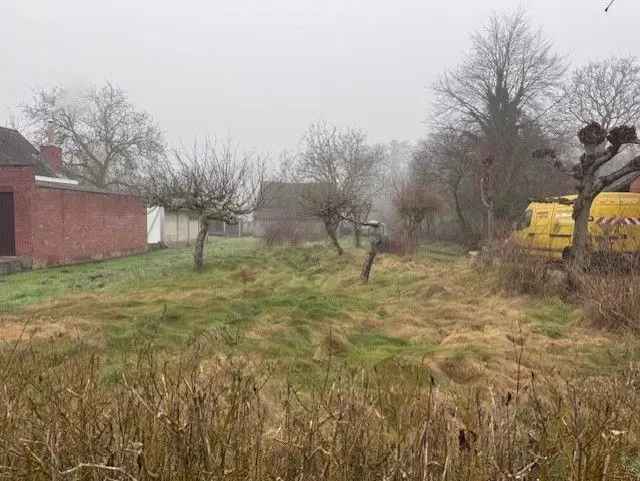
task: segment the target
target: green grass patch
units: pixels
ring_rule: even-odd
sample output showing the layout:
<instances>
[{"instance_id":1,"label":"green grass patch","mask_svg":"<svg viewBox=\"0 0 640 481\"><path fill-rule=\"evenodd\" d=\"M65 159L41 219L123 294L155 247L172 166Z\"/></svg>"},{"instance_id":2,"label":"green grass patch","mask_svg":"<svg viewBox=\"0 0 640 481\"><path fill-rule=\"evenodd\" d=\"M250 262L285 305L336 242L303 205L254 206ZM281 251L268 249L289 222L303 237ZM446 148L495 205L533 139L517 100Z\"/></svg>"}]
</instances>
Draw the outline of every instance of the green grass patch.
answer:
<instances>
[{"instance_id":1,"label":"green grass patch","mask_svg":"<svg viewBox=\"0 0 640 481\"><path fill-rule=\"evenodd\" d=\"M414 343L404 339L373 332L358 332L348 337L349 343L353 346L348 352L346 356L349 362L357 364L373 365L393 359L406 359L410 358L416 360L426 355L435 351L435 346L423 343Z\"/></svg>"},{"instance_id":2,"label":"green grass patch","mask_svg":"<svg viewBox=\"0 0 640 481\"><path fill-rule=\"evenodd\" d=\"M525 311L526 320L532 323L534 332L541 334L550 338L556 339L564 337L569 326L577 318L575 308L569 304L556 297L551 298L547 298L533 302Z\"/></svg>"}]
</instances>

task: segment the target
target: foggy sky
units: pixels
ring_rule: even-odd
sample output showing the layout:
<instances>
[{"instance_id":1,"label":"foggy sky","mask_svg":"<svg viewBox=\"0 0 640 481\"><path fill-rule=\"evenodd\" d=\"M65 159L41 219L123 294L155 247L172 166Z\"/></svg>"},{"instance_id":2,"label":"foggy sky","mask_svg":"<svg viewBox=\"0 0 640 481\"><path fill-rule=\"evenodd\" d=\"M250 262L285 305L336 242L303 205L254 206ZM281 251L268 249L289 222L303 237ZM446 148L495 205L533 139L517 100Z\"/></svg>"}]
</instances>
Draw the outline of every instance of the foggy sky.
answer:
<instances>
[{"instance_id":1,"label":"foggy sky","mask_svg":"<svg viewBox=\"0 0 640 481\"><path fill-rule=\"evenodd\" d=\"M602 12L608 0L531 0L518 3L505 0L450 0L439 2L428 0L99 0L0 0L0 125L5 125L14 106L29 99L34 89L54 85L80 87L109 80L125 89L134 103L151 114L173 144L208 135L232 138L246 148L276 155L282 149L294 149L309 122L322 119L341 125L359 126L368 132L370 141L415 140L425 134L432 84L444 69L457 65L468 47L470 34L484 24L492 12L524 6L534 24L542 28L560 53L576 65L590 59L613 55L640 55L640 0L617 0L608 15Z\"/></svg>"}]
</instances>

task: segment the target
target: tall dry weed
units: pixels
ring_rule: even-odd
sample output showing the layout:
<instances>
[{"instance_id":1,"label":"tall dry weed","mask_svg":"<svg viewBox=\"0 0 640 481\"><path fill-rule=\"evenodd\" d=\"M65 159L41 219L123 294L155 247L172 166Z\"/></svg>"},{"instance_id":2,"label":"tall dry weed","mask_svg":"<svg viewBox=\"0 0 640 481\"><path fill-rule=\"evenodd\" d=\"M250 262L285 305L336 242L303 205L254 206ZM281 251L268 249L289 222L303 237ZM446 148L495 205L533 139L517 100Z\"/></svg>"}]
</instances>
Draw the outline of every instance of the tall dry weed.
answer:
<instances>
[{"instance_id":1,"label":"tall dry weed","mask_svg":"<svg viewBox=\"0 0 640 481\"><path fill-rule=\"evenodd\" d=\"M220 480L477 480L573 480L632 479L633 467L640 457L640 373L634 365L611 379L540 380L523 369L516 392L499 392L487 387L454 392L439 388L425 368L388 363L371 370L328 369L323 384L302 389L273 376L272 369L226 359L210 360L210 352L195 347L176 359L162 360L146 349L123 367L116 382L105 382L103 360L80 345L72 356L54 349L18 345L0 352L0 474L4 479L145 480L207 479Z\"/></svg>"}]
</instances>

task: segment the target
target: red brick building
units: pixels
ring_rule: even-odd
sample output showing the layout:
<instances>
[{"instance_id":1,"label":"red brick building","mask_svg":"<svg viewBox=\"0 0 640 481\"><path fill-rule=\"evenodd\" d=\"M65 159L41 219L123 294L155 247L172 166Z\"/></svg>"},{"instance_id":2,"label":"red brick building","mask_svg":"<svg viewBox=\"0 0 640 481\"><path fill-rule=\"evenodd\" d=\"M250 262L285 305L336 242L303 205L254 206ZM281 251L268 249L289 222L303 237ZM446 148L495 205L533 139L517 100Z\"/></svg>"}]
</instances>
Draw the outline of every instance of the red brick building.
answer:
<instances>
[{"instance_id":1,"label":"red brick building","mask_svg":"<svg viewBox=\"0 0 640 481\"><path fill-rule=\"evenodd\" d=\"M146 251L146 209L142 201L136 196L103 191L82 185L61 175L62 155L60 148L50 145L44 146L38 151L17 131L0 127L0 257L16 257L35 267L65 264L116 257Z\"/></svg>"}]
</instances>

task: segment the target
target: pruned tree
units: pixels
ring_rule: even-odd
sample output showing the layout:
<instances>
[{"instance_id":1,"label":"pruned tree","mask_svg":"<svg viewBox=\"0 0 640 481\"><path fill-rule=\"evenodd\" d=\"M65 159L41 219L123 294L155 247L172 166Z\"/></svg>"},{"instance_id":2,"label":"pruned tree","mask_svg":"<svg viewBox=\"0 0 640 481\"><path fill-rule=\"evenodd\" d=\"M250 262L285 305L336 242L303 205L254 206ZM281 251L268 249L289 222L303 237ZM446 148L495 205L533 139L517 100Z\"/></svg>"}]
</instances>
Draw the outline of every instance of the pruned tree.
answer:
<instances>
[{"instance_id":1,"label":"pruned tree","mask_svg":"<svg viewBox=\"0 0 640 481\"><path fill-rule=\"evenodd\" d=\"M396 183L393 199L393 204L402 223L402 234L404 237L404 244L409 248L414 249L417 243L417 235L419 230L425 223L433 218L442 210L443 204L442 199L431 191L425 186L418 183L413 180L404 180Z\"/></svg>"},{"instance_id":2,"label":"pruned tree","mask_svg":"<svg viewBox=\"0 0 640 481\"><path fill-rule=\"evenodd\" d=\"M376 180L384 158L384 152L382 148L367 146L366 135L361 130L349 128L341 130L334 126L322 122L312 124L304 135L302 152L293 159L291 175L296 181L316 184L317 188L307 189L304 198L300 199L306 211L323 221L328 236L340 256L344 253L338 239L338 228L343 221L349 222L359 230L364 215L368 213L375 190Z\"/></svg>"},{"instance_id":3,"label":"pruned tree","mask_svg":"<svg viewBox=\"0 0 640 481\"><path fill-rule=\"evenodd\" d=\"M457 68L445 73L435 86L436 100L434 121L438 126L455 125L460 132L476 137L486 153L483 158L493 158L492 179L485 178L485 182L499 186L487 208L493 209L489 216L507 217L512 213L510 207L518 196L527 168L525 155L519 155L530 136L530 126L534 125L539 129L544 130L545 119L550 110L550 99L557 98L565 68L564 61L552 52L551 44L540 31L533 30L522 10L508 15L493 15L485 29L473 35L471 50L464 62Z\"/></svg>"},{"instance_id":4,"label":"pruned tree","mask_svg":"<svg viewBox=\"0 0 640 481\"><path fill-rule=\"evenodd\" d=\"M577 181L578 196L573 203L573 212L574 226L570 256L576 267L583 268L586 264L590 240L588 227L591 207L595 197L618 181L636 172L640 172L640 155L633 157L619 166L614 166L609 173L603 175L599 172L604 168L611 165L623 146L630 144L640 144L635 127L623 125L608 130L604 128L597 122L592 122L578 131L578 138L584 150L577 163L567 165L557 158L556 152L551 148L534 151L534 157L551 159L557 167L566 171Z\"/></svg>"},{"instance_id":5,"label":"pruned tree","mask_svg":"<svg viewBox=\"0 0 640 481\"><path fill-rule=\"evenodd\" d=\"M618 125L635 125L640 123L640 64L635 57L619 58L614 57L598 61L591 62L586 65L575 70L570 80L563 89L565 102L561 105L566 114L566 121L574 132L577 127L586 125L594 121L607 131Z\"/></svg>"},{"instance_id":6,"label":"pruned tree","mask_svg":"<svg viewBox=\"0 0 640 481\"><path fill-rule=\"evenodd\" d=\"M73 172L75 176L89 184L102 188L120 190L130 187L131 181L143 162L156 159L163 155L165 149L163 135L148 113L137 109L129 100L122 89L107 82L104 86L88 88L77 92L56 88L37 92L31 104L23 106L23 111L34 127L36 140L43 141L46 137L48 128L53 125L55 142L63 148L65 166Z\"/></svg>"},{"instance_id":7,"label":"pruned tree","mask_svg":"<svg viewBox=\"0 0 640 481\"><path fill-rule=\"evenodd\" d=\"M263 159L252 154L240 153L228 142L220 145L208 140L200 144L196 143L190 150L174 150L172 157L163 157L160 161L147 163L138 183L140 190L150 205L158 205L173 209L185 209L197 213L199 220L199 228L194 251L194 265L196 270L201 271L204 265L204 247L208 232L209 222L213 220L234 224L242 217L255 211L261 204L262 196L260 187L264 179L265 166Z\"/></svg>"}]
</instances>

